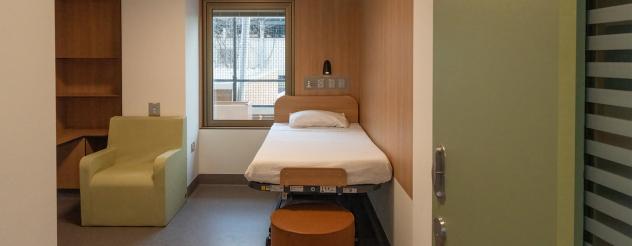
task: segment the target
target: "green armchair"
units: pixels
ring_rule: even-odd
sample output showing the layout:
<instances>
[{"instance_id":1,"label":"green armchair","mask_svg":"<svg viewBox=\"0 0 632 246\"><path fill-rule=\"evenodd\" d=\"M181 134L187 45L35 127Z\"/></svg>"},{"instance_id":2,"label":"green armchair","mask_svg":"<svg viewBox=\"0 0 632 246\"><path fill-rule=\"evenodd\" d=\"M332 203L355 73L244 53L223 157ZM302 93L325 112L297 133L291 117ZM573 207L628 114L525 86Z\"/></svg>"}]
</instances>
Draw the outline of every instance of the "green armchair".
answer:
<instances>
[{"instance_id":1,"label":"green armchair","mask_svg":"<svg viewBox=\"0 0 632 246\"><path fill-rule=\"evenodd\" d=\"M84 157L80 163L81 222L83 226L165 226L185 202L187 165L186 156L186 126L184 118L176 117L113 117L110 121L109 135L107 148Z\"/></svg>"}]
</instances>

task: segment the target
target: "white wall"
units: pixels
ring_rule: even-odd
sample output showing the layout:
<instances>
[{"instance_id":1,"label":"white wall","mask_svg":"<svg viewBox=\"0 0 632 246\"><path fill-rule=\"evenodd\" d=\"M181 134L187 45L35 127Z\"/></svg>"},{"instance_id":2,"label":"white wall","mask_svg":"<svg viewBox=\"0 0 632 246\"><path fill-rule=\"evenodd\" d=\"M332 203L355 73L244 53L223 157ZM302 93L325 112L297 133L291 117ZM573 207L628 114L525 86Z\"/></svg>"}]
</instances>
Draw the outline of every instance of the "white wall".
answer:
<instances>
[{"instance_id":1,"label":"white wall","mask_svg":"<svg viewBox=\"0 0 632 246\"><path fill-rule=\"evenodd\" d=\"M36 0L34 1L4 1L0 2L0 80L2 87L0 91L0 110L2 117L0 124L0 197L0 245L41 246L56 244L56 213L55 100L54 0Z\"/></svg>"},{"instance_id":2,"label":"white wall","mask_svg":"<svg viewBox=\"0 0 632 246\"><path fill-rule=\"evenodd\" d=\"M433 137L432 133L433 97L433 0L414 0L413 53L413 175L413 226L412 240L416 245L431 245L432 195L432 185L430 174L432 163Z\"/></svg>"},{"instance_id":3,"label":"white wall","mask_svg":"<svg viewBox=\"0 0 632 246\"><path fill-rule=\"evenodd\" d=\"M196 153L191 153L191 143L197 140L198 124L199 120L198 91L199 80L198 33L198 2L194 0L122 0L122 88L123 116L147 116L149 102L161 102L161 116L187 116L188 184L197 176Z\"/></svg>"},{"instance_id":4,"label":"white wall","mask_svg":"<svg viewBox=\"0 0 632 246\"><path fill-rule=\"evenodd\" d=\"M161 102L161 115L168 116L185 116L185 32L186 10L185 0L122 0L122 91L123 115L141 115L146 116L148 111L148 102Z\"/></svg>"},{"instance_id":5,"label":"white wall","mask_svg":"<svg viewBox=\"0 0 632 246\"><path fill-rule=\"evenodd\" d=\"M201 129L199 139L199 172L202 174L243 174L263 142L268 132L266 129Z\"/></svg>"},{"instance_id":6,"label":"white wall","mask_svg":"<svg viewBox=\"0 0 632 246\"><path fill-rule=\"evenodd\" d=\"M187 115L188 180L189 184L199 173L206 174L243 174L267 134L267 129L199 129L199 2L195 0L122 0L123 114L124 115L147 115L148 102L161 102L161 115ZM192 141L197 141L197 153L190 153Z\"/></svg>"},{"instance_id":7,"label":"white wall","mask_svg":"<svg viewBox=\"0 0 632 246\"><path fill-rule=\"evenodd\" d=\"M405 246L418 245L413 243L413 201L408 195L396 179L382 186L379 190L369 193L369 197L382 226L389 240L393 246Z\"/></svg>"},{"instance_id":8,"label":"white wall","mask_svg":"<svg viewBox=\"0 0 632 246\"><path fill-rule=\"evenodd\" d=\"M393 206L393 237L391 241L394 246L416 245L413 240L413 216L413 201L406 192L396 179L393 183L393 197L394 201Z\"/></svg>"},{"instance_id":9,"label":"white wall","mask_svg":"<svg viewBox=\"0 0 632 246\"><path fill-rule=\"evenodd\" d=\"M185 60L185 100L187 123L188 162L188 177L189 183L198 175L197 152L191 152L191 145L194 141L197 144L199 128L199 89L200 75L199 38L199 0L186 0L186 11Z\"/></svg>"}]
</instances>

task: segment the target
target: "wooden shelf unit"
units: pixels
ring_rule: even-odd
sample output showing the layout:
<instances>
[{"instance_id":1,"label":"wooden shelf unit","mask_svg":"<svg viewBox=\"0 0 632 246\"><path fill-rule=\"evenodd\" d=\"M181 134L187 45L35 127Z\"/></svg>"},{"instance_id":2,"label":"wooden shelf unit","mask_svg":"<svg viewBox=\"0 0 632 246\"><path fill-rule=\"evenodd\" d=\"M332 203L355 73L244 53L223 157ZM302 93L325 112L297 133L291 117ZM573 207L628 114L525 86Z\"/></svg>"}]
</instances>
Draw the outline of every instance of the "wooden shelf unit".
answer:
<instances>
[{"instance_id":1,"label":"wooden shelf unit","mask_svg":"<svg viewBox=\"0 0 632 246\"><path fill-rule=\"evenodd\" d=\"M79 189L79 162L83 156L102 149L106 147L109 122L109 118L122 114L121 55L121 0L55 0L56 52L57 156L57 187L61 189Z\"/></svg>"},{"instance_id":2,"label":"wooden shelf unit","mask_svg":"<svg viewBox=\"0 0 632 246\"><path fill-rule=\"evenodd\" d=\"M67 143L74 140L86 137L107 137L108 133L108 129L63 129L62 133L58 136L57 141L57 145L59 145Z\"/></svg>"},{"instance_id":3,"label":"wooden shelf unit","mask_svg":"<svg viewBox=\"0 0 632 246\"><path fill-rule=\"evenodd\" d=\"M113 97L121 97L121 95L113 94L59 94L58 93L57 98L93 98L106 97L104 98Z\"/></svg>"}]
</instances>

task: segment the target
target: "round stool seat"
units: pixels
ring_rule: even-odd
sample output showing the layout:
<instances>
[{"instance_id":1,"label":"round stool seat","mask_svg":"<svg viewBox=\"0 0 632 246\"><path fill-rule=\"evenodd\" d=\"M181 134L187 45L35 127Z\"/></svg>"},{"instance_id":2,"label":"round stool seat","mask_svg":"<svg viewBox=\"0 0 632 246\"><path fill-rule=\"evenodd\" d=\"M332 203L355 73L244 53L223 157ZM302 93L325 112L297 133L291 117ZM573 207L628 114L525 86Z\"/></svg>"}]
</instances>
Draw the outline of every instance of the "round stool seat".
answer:
<instances>
[{"instance_id":1,"label":"round stool seat","mask_svg":"<svg viewBox=\"0 0 632 246\"><path fill-rule=\"evenodd\" d=\"M341 246L353 246L355 239L354 217L352 213L341 207L335 204L325 203L308 203L291 205L279 209L274 212L271 217L271 246L310 246L314 245Z\"/></svg>"}]
</instances>

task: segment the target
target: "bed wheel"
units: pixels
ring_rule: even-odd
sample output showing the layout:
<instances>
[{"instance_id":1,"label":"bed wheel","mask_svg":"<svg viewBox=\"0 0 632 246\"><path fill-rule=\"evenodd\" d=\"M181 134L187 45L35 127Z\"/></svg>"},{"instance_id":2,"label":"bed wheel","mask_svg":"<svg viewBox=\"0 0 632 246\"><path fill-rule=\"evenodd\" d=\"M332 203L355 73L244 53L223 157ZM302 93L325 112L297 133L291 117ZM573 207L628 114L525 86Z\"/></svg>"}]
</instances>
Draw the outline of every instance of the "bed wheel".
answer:
<instances>
[{"instance_id":1,"label":"bed wheel","mask_svg":"<svg viewBox=\"0 0 632 246\"><path fill-rule=\"evenodd\" d=\"M271 246L271 241L270 237L267 237L266 240L266 244L264 245L268 246ZM357 243L356 244L357 246Z\"/></svg>"}]
</instances>

